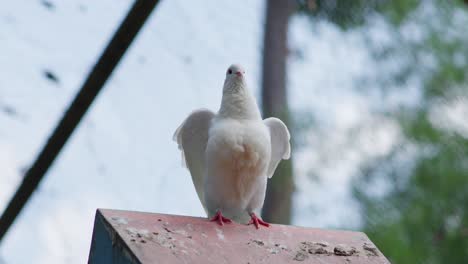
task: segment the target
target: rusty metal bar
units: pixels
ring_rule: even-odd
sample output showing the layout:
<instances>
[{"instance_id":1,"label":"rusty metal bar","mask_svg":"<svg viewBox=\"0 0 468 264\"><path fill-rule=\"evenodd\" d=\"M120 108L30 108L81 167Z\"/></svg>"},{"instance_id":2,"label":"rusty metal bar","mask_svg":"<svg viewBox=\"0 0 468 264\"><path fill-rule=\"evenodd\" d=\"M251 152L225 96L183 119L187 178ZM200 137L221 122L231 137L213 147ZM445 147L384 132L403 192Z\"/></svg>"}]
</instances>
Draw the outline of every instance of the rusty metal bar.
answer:
<instances>
[{"instance_id":1,"label":"rusty metal bar","mask_svg":"<svg viewBox=\"0 0 468 264\"><path fill-rule=\"evenodd\" d=\"M34 163L26 173L21 184L7 206L0 219L0 242L19 214L60 152L63 147L110 76L158 2L158 0L136 0L124 20L121 24L95 65L78 93L60 121L38 156Z\"/></svg>"}]
</instances>

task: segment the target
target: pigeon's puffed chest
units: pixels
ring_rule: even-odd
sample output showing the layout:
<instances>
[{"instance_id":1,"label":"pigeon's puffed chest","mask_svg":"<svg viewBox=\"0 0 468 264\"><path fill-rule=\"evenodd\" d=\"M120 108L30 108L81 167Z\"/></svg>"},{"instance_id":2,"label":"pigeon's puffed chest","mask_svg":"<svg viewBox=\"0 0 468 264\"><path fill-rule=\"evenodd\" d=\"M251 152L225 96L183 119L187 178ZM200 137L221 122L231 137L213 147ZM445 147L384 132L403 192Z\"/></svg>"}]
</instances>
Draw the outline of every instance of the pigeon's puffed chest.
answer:
<instances>
[{"instance_id":1,"label":"pigeon's puffed chest","mask_svg":"<svg viewBox=\"0 0 468 264\"><path fill-rule=\"evenodd\" d=\"M214 159L218 160L223 169L234 170L240 172L247 172L252 175L264 173L270 159L271 151L269 131L261 120L256 121L252 120L219 119L214 121L209 131L209 138L207 148L207 155Z\"/></svg>"}]
</instances>

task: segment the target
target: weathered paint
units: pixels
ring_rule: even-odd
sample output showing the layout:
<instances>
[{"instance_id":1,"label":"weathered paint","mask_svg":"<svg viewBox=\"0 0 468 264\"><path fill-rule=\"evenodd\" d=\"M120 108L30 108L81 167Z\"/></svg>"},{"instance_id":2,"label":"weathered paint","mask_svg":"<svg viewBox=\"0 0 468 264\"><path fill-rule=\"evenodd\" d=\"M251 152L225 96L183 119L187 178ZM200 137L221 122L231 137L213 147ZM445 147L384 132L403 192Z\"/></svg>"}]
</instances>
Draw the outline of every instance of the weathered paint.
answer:
<instances>
[{"instance_id":1,"label":"weathered paint","mask_svg":"<svg viewBox=\"0 0 468 264\"><path fill-rule=\"evenodd\" d=\"M389 264L386 259L365 234L359 232L328 230L279 225L273 225L269 228L256 229L252 226L243 225L234 223L220 226L203 218L112 210L99 209L96 214L95 224L90 254L89 263L217 263L295 263L299 262L308 263L376 263Z\"/></svg>"},{"instance_id":2,"label":"weathered paint","mask_svg":"<svg viewBox=\"0 0 468 264\"><path fill-rule=\"evenodd\" d=\"M140 263L125 243L123 242L114 228L102 214L99 210L96 213L91 246L88 263L95 264L117 264Z\"/></svg>"}]
</instances>

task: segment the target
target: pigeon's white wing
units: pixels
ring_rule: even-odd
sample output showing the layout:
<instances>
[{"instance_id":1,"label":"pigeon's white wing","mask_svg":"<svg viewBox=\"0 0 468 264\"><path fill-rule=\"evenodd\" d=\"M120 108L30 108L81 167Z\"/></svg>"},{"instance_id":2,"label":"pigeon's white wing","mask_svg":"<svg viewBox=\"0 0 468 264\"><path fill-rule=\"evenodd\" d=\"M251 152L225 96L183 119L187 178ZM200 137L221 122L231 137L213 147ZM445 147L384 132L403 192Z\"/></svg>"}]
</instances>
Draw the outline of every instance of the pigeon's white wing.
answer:
<instances>
[{"instance_id":1,"label":"pigeon's white wing","mask_svg":"<svg viewBox=\"0 0 468 264\"><path fill-rule=\"evenodd\" d=\"M269 128L271 141L271 157L267 172L268 178L272 177L279 163L283 159L289 159L291 150L290 143L290 134L286 126L280 119L276 118L268 118L263 121L265 125Z\"/></svg>"},{"instance_id":2,"label":"pigeon's white wing","mask_svg":"<svg viewBox=\"0 0 468 264\"><path fill-rule=\"evenodd\" d=\"M182 154L182 163L189 169L197 194L205 209L204 201L203 178L205 174L205 152L208 139L208 133L212 120L215 115L214 113L206 109L200 109L191 113L186 119L177 129L174 134L173 139L177 142Z\"/></svg>"}]
</instances>

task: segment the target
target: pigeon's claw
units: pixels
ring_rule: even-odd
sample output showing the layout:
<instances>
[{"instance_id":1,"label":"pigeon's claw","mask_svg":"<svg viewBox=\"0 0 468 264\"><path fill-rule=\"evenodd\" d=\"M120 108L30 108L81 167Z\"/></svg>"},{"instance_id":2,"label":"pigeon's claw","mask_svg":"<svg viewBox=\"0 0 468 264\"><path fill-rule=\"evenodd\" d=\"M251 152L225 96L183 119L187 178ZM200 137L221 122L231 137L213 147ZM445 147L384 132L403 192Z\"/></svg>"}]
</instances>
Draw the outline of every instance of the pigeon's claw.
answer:
<instances>
[{"instance_id":1,"label":"pigeon's claw","mask_svg":"<svg viewBox=\"0 0 468 264\"><path fill-rule=\"evenodd\" d=\"M270 225L270 224L264 221L256 216L255 213L251 213L250 216L251 214L251 219L249 223L248 224L248 225L255 224L253 225L257 228L255 229L259 229L259 225L264 225L262 226L269 227Z\"/></svg>"},{"instance_id":2,"label":"pigeon's claw","mask_svg":"<svg viewBox=\"0 0 468 264\"><path fill-rule=\"evenodd\" d=\"M216 222L223 227L224 223L232 223L232 220L223 216L220 210L218 210L214 217L210 219L210 221L215 222Z\"/></svg>"}]
</instances>

